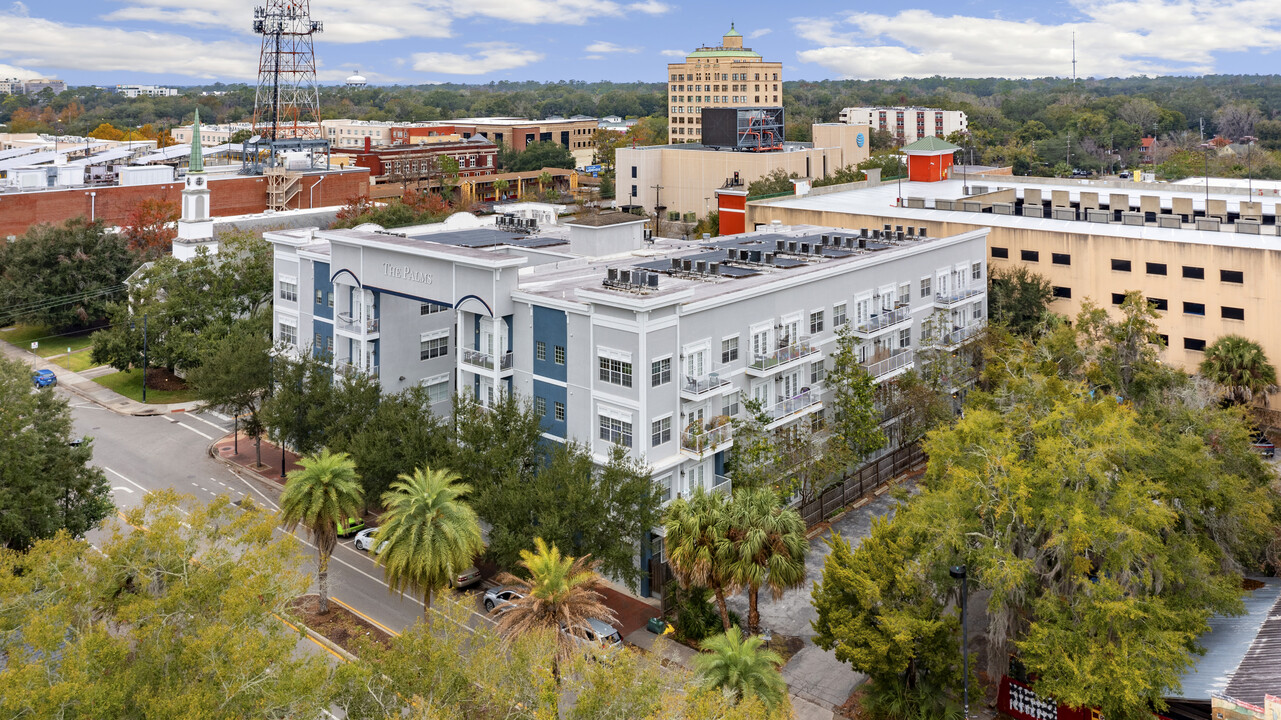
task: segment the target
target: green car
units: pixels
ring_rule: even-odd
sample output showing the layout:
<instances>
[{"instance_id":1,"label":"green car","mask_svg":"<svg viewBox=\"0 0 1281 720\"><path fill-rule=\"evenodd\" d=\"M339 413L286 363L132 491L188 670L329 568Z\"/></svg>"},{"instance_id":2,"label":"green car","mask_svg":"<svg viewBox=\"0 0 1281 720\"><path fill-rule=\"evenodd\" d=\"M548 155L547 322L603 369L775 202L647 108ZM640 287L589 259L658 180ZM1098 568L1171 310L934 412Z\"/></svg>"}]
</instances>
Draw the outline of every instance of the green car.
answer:
<instances>
[{"instance_id":1,"label":"green car","mask_svg":"<svg viewBox=\"0 0 1281 720\"><path fill-rule=\"evenodd\" d=\"M337 533L339 537L346 537L355 533L366 527L362 519L353 517L337 523Z\"/></svg>"}]
</instances>

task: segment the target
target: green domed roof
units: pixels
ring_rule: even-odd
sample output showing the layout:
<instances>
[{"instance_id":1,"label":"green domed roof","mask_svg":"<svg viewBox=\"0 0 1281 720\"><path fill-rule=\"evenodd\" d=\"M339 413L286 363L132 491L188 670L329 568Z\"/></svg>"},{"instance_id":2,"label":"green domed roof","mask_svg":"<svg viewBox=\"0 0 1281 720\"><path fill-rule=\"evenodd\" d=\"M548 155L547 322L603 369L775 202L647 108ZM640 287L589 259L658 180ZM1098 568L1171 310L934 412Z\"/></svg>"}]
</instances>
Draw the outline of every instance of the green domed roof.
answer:
<instances>
[{"instance_id":1,"label":"green domed roof","mask_svg":"<svg viewBox=\"0 0 1281 720\"><path fill-rule=\"evenodd\" d=\"M741 37L741 34L737 31L736 31L734 27L734 23L731 23L731 29L726 33L725 33L724 37Z\"/></svg>"}]
</instances>

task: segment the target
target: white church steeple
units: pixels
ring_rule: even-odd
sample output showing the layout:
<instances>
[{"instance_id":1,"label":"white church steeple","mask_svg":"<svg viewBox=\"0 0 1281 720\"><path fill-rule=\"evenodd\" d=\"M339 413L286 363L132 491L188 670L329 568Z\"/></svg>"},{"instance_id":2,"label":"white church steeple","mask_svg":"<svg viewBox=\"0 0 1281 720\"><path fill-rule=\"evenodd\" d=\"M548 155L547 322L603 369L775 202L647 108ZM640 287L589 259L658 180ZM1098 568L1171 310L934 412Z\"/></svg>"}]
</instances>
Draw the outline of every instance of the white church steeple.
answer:
<instances>
[{"instance_id":1,"label":"white church steeple","mask_svg":"<svg viewBox=\"0 0 1281 720\"><path fill-rule=\"evenodd\" d=\"M203 155L200 140L200 126L199 113L197 108L193 125L191 156L182 193L182 214L178 224L178 233L173 244L173 255L180 260L187 260L195 256L198 247L208 247L210 252L217 252L217 244L213 236L213 221L210 216L210 193L206 176L203 167Z\"/></svg>"}]
</instances>

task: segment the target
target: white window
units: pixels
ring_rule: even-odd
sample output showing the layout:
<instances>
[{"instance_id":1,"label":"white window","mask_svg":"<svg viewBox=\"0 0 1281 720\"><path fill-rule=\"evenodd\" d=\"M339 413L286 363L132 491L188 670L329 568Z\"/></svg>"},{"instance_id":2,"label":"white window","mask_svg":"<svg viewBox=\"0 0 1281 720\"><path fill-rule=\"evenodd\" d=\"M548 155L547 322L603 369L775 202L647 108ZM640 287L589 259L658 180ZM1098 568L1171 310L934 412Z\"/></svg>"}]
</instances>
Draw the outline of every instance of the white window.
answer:
<instances>
[{"instance_id":1,"label":"white window","mask_svg":"<svg viewBox=\"0 0 1281 720\"><path fill-rule=\"evenodd\" d=\"M666 502L671 500L672 496L672 475L669 473L659 477L655 481L658 487L658 493L660 502Z\"/></svg>"},{"instance_id":2,"label":"white window","mask_svg":"<svg viewBox=\"0 0 1281 720\"><path fill-rule=\"evenodd\" d=\"M906 306L910 304L910 283L904 283L899 285L898 292L897 304L901 306Z\"/></svg>"},{"instance_id":3,"label":"white window","mask_svg":"<svg viewBox=\"0 0 1281 720\"><path fill-rule=\"evenodd\" d=\"M279 338L282 343L297 346L298 338L297 321L292 319L281 318L279 324Z\"/></svg>"},{"instance_id":4,"label":"white window","mask_svg":"<svg viewBox=\"0 0 1281 720\"><path fill-rule=\"evenodd\" d=\"M554 416L556 421L564 421L566 416L566 411L565 404L560 401L554 401Z\"/></svg>"},{"instance_id":5,"label":"white window","mask_svg":"<svg viewBox=\"0 0 1281 720\"><path fill-rule=\"evenodd\" d=\"M810 370L810 384L815 385L822 382L825 377L825 362L822 360L811 363Z\"/></svg>"},{"instance_id":6,"label":"white window","mask_svg":"<svg viewBox=\"0 0 1281 720\"><path fill-rule=\"evenodd\" d=\"M600 439L629 448L632 447L632 423L604 415L599 416Z\"/></svg>"},{"instance_id":7,"label":"white window","mask_svg":"<svg viewBox=\"0 0 1281 720\"><path fill-rule=\"evenodd\" d=\"M427 315L445 312L449 310L449 306L441 304L427 302L420 305L420 315Z\"/></svg>"},{"instance_id":8,"label":"white window","mask_svg":"<svg viewBox=\"0 0 1281 720\"><path fill-rule=\"evenodd\" d=\"M420 360L425 360L443 357L449 355L449 338L448 331L420 335Z\"/></svg>"},{"instance_id":9,"label":"white window","mask_svg":"<svg viewBox=\"0 0 1281 720\"><path fill-rule=\"evenodd\" d=\"M699 349L687 352L685 360L685 376L691 378L702 378L706 373L706 347L700 347Z\"/></svg>"},{"instance_id":10,"label":"white window","mask_svg":"<svg viewBox=\"0 0 1281 720\"><path fill-rule=\"evenodd\" d=\"M296 302L298 293L297 277L281 275L279 278L279 290L280 298L287 301Z\"/></svg>"},{"instance_id":11,"label":"white window","mask_svg":"<svg viewBox=\"0 0 1281 720\"><path fill-rule=\"evenodd\" d=\"M534 408L536 415L543 418L546 414L546 399L540 396L535 396L534 401Z\"/></svg>"},{"instance_id":12,"label":"white window","mask_svg":"<svg viewBox=\"0 0 1281 720\"><path fill-rule=\"evenodd\" d=\"M930 278L927 277L920 280L920 298L926 298L932 296L931 282Z\"/></svg>"},{"instance_id":13,"label":"white window","mask_svg":"<svg viewBox=\"0 0 1281 720\"><path fill-rule=\"evenodd\" d=\"M810 313L809 321L810 331L811 335L817 334L823 331L824 327L824 312L821 310Z\"/></svg>"},{"instance_id":14,"label":"white window","mask_svg":"<svg viewBox=\"0 0 1281 720\"><path fill-rule=\"evenodd\" d=\"M982 263L977 262L972 264L971 269L971 279L976 280L980 280L982 277Z\"/></svg>"},{"instance_id":15,"label":"white window","mask_svg":"<svg viewBox=\"0 0 1281 720\"><path fill-rule=\"evenodd\" d=\"M766 356L773 352L770 341L770 331L768 329L761 331L754 331L752 335L752 347L754 356L759 357Z\"/></svg>"},{"instance_id":16,"label":"white window","mask_svg":"<svg viewBox=\"0 0 1281 720\"><path fill-rule=\"evenodd\" d=\"M736 417L739 412L739 392L735 391L727 394L722 399L722 414L731 417Z\"/></svg>"},{"instance_id":17,"label":"white window","mask_svg":"<svg viewBox=\"0 0 1281 720\"><path fill-rule=\"evenodd\" d=\"M450 395L449 386L449 375L439 375L423 380L422 383L426 388L428 399L431 404L435 404L447 401Z\"/></svg>"},{"instance_id":18,"label":"white window","mask_svg":"<svg viewBox=\"0 0 1281 720\"><path fill-rule=\"evenodd\" d=\"M554 348L554 362L558 365L566 365L566 350L564 346L556 345Z\"/></svg>"},{"instance_id":19,"label":"white window","mask_svg":"<svg viewBox=\"0 0 1281 720\"><path fill-rule=\"evenodd\" d=\"M655 360L651 364L651 387L657 387L671 381L671 358L667 357Z\"/></svg>"},{"instance_id":20,"label":"white window","mask_svg":"<svg viewBox=\"0 0 1281 720\"><path fill-rule=\"evenodd\" d=\"M910 347L911 341L911 332L910 328L905 328L899 331L899 348L905 348Z\"/></svg>"},{"instance_id":21,"label":"white window","mask_svg":"<svg viewBox=\"0 0 1281 720\"><path fill-rule=\"evenodd\" d=\"M833 326L838 328L847 322L847 315L846 317L847 308L846 303L841 303L833 306Z\"/></svg>"},{"instance_id":22,"label":"white window","mask_svg":"<svg viewBox=\"0 0 1281 720\"><path fill-rule=\"evenodd\" d=\"M706 466L703 464L692 467L687 474L687 478L689 490L692 493L699 488L707 489L709 487L706 483Z\"/></svg>"},{"instance_id":23,"label":"white window","mask_svg":"<svg viewBox=\"0 0 1281 720\"><path fill-rule=\"evenodd\" d=\"M651 424L651 445L655 447L668 442L671 440L671 416L667 416L653 421Z\"/></svg>"},{"instance_id":24,"label":"white window","mask_svg":"<svg viewBox=\"0 0 1281 720\"><path fill-rule=\"evenodd\" d=\"M856 310L855 321L858 325L862 325L868 322L870 318L871 306L871 298L861 298L855 300Z\"/></svg>"},{"instance_id":25,"label":"white window","mask_svg":"<svg viewBox=\"0 0 1281 720\"><path fill-rule=\"evenodd\" d=\"M546 343L543 341L536 341L536 359L540 361L546 361Z\"/></svg>"},{"instance_id":26,"label":"white window","mask_svg":"<svg viewBox=\"0 0 1281 720\"><path fill-rule=\"evenodd\" d=\"M739 336L722 339L721 354L721 364L727 364L737 361L739 353Z\"/></svg>"},{"instance_id":27,"label":"white window","mask_svg":"<svg viewBox=\"0 0 1281 720\"><path fill-rule=\"evenodd\" d=\"M615 358L600 356L599 361L599 379L603 382L628 387L632 387L632 364Z\"/></svg>"}]
</instances>

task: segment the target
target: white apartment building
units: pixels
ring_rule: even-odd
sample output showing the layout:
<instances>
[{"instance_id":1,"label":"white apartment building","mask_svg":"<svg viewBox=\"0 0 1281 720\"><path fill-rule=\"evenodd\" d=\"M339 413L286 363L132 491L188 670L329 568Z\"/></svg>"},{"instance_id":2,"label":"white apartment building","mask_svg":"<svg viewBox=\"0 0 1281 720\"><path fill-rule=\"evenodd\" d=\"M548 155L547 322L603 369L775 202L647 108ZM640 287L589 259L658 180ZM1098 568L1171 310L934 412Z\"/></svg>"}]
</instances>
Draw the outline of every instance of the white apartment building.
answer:
<instances>
[{"instance_id":1,"label":"white apartment building","mask_svg":"<svg viewBox=\"0 0 1281 720\"><path fill-rule=\"evenodd\" d=\"M673 240L644 241L644 218L620 212L589 216L543 232L510 232L463 213L442 224L383 233L367 230L285 230L265 234L275 252L274 337L298 351L332 358L337 376L355 372L375 375L389 393L420 383L428 388L436 412L447 414L455 392L489 405L506 392L529 399L550 442L582 442L603 465L613 445L623 445L649 466L667 501L701 488L728 493L732 483L724 467L734 440L732 423L750 397L760 401L773 429L821 419L830 398L824 383L839 328L849 323L858 340L858 358L879 383L889 381L916 365L921 347L955 349L986 323L986 228L948 237L922 237L912 228L870 232L806 226L770 226L754 232L695 243Z\"/></svg>"},{"instance_id":2,"label":"white apartment building","mask_svg":"<svg viewBox=\"0 0 1281 720\"><path fill-rule=\"evenodd\" d=\"M177 88L165 87L153 85L121 85L119 84L115 86L115 92L128 98L147 97L163 97L178 96L180 93Z\"/></svg>"},{"instance_id":3,"label":"white apartment building","mask_svg":"<svg viewBox=\"0 0 1281 720\"><path fill-rule=\"evenodd\" d=\"M848 107L843 109L838 117L842 123L857 125L869 125L873 131L882 130L889 132L899 145L907 144L929 136L945 138L954 132L969 132L966 114L962 111L952 111L929 108L897 107Z\"/></svg>"}]
</instances>

